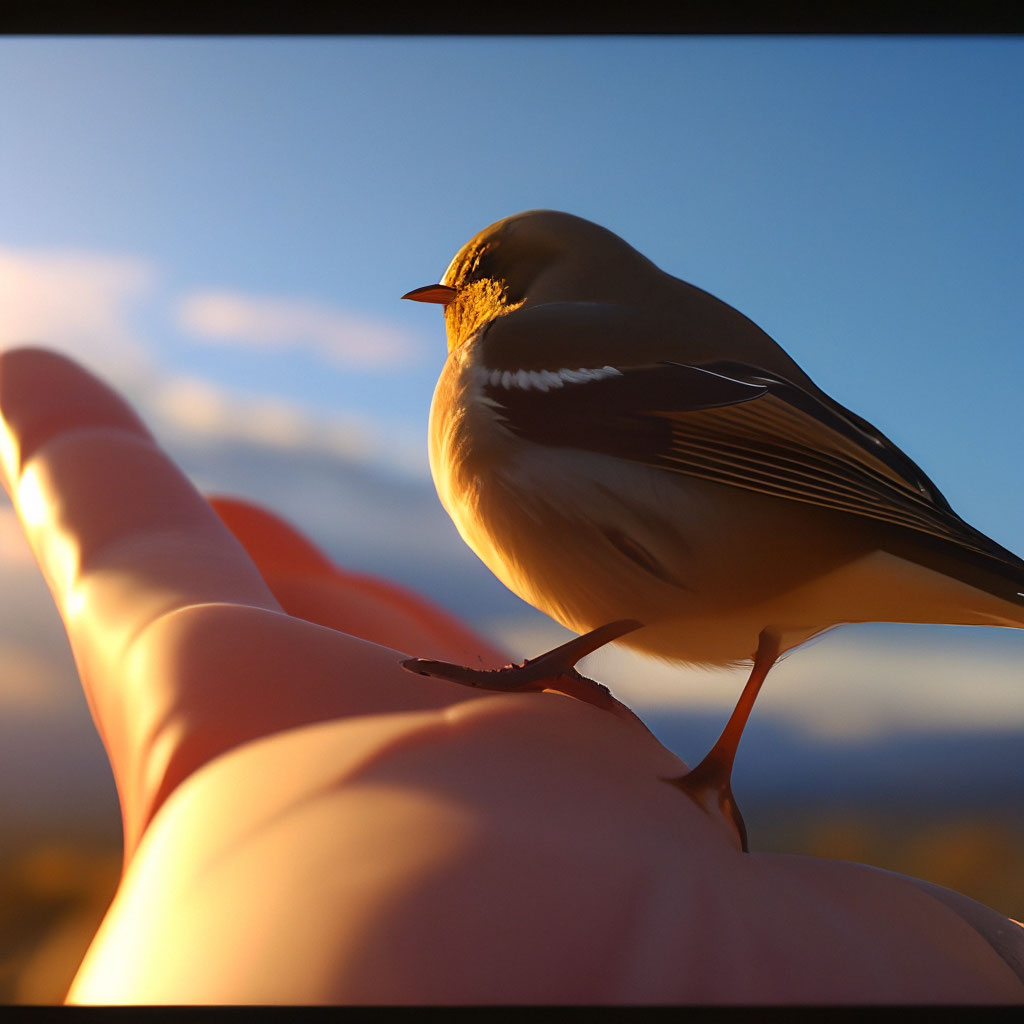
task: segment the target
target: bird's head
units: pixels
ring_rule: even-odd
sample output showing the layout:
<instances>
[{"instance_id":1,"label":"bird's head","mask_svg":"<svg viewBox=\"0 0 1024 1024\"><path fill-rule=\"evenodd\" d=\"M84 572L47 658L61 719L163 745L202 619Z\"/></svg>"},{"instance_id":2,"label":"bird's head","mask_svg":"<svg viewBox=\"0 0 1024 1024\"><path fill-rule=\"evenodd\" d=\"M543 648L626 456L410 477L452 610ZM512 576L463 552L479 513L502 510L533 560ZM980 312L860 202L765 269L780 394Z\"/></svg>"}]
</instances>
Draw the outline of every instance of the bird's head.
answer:
<instances>
[{"instance_id":1,"label":"bird's head","mask_svg":"<svg viewBox=\"0 0 1024 1024\"><path fill-rule=\"evenodd\" d=\"M522 307L552 302L588 301L616 302L628 298L636 281L653 272L660 275L654 265L615 234L587 220L559 211L537 210L523 212L493 223L468 241L454 257L438 284L421 287L402 297L444 305L449 352L457 347L487 322Z\"/></svg>"}]
</instances>

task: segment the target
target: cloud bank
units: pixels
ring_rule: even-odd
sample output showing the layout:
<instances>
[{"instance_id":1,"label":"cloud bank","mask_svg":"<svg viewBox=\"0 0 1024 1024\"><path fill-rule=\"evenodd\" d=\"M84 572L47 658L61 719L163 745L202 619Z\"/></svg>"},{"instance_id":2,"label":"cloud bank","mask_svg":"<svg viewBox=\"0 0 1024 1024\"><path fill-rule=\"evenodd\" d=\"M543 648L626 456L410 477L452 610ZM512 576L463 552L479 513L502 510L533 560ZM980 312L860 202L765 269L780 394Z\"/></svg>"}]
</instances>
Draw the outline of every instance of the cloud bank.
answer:
<instances>
[{"instance_id":1,"label":"cloud bank","mask_svg":"<svg viewBox=\"0 0 1024 1024\"><path fill-rule=\"evenodd\" d=\"M160 273L150 262L136 257L76 250L0 248L0 347L34 344L56 349L76 358L122 391L166 442L178 436L245 441L282 450L314 449L363 462L377 461L397 471L423 477L427 471L423 441L383 419L374 421L345 412L314 414L296 403L271 394L245 394L173 364L175 349L158 345L137 326L142 313L173 334L179 327L210 345L230 345L254 351L284 352L299 348L328 364L366 373L380 373L398 365L406 365L416 351L411 338L395 327L321 303L203 289L167 301L157 295Z\"/></svg>"},{"instance_id":2,"label":"cloud bank","mask_svg":"<svg viewBox=\"0 0 1024 1024\"><path fill-rule=\"evenodd\" d=\"M415 357L416 349L409 338L397 329L321 303L210 290L198 292L183 298L177 308L178 325L183 330L208 343L271 351L303 349L333 365L377 371L400 365Z\"/></svg>"},{"instance_id":3,"label":"cloud bank","mask_svg":"<svg viewBox=\"0 0 1024 1024\"><path fill-rule=\"evenodd\" d=\"M112 369L124 377L147 361L146 346L132 324L135 307L152 289L157 274L148 261L134 257L68 250L18 249L0 246L0 346L43 345L65 351L102 370Z\"/></svg>"}]
</instances>

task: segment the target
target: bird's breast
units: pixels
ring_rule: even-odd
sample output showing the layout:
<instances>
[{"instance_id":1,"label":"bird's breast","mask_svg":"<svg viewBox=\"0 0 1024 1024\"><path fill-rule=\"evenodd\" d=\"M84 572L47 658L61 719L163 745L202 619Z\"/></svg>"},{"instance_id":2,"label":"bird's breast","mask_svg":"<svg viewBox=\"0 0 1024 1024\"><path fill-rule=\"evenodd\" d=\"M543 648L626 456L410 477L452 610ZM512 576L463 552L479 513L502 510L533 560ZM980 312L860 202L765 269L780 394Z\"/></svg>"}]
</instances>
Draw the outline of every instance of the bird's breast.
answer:
<instances>
[{"instance_id":1,"label":"bird's breast","mask_svg":"<svg viewBox=\"0 0 1024 1024\"><path fill-rule=\"evenodd\" d=\"M480 498L504 458L508 459L507 445L514 444L516 439L502 426L499 409L483 394L487 371L479 365L474 350L463 344L450 353L437 384L431 406L429 432L429 459L432 474L441 502L461 531L463 522L474 517Z\"/></svg>"},{"instance_id":2,"label":"bird's breast","mask_svg":"<svg viewBox=\"0 0 1024 1024\"><path fill-rule=\"evenodd\" d=\"M440 499L466 543L508 588L572 629L584 630L619 617L649 618L690 597L686 577L692 554L679 522L664 517L666 507L685 520L685 494L681 506L678 483L651 469L593 453L538 444L516 436L506 427L492 378L495 371L483 365L476 354L459 348L451 353L435 390L430 423L430 465Z\"/></svg>"}]
</instances>

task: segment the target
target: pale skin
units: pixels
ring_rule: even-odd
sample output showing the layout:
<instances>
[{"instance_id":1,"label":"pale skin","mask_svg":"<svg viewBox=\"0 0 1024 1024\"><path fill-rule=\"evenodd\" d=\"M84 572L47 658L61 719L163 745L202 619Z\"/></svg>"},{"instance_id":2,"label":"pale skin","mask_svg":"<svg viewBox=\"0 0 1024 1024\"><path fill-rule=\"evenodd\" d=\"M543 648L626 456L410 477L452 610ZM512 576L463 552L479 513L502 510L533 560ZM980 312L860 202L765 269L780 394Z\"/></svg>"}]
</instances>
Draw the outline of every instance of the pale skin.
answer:
<instances>
[{"instance_id":1,"label":"pale skin","mask_svg":"<svg viewBox=\"0 0 1024 1024\"><path fill-rule=\"evenodd\" d=\"M113 766L124 817L126 874L71 990L70 1002L275 1003L1020 1002L1024 985L971 922L982 910L957 912L911 879L853 864L755 852L742 854L729 825L664 783L687 769L624 710L598 707L556 691L496 694L407 673L398 663L411 655L495 668L507 657L419 597L335 569L285 524L247 505L222 501L219 516L160 449L123 399L67 359L39 350L15 350L0 356L0 450L4 480L63 619L95 721Z\"/></svg>"}]
</instances>

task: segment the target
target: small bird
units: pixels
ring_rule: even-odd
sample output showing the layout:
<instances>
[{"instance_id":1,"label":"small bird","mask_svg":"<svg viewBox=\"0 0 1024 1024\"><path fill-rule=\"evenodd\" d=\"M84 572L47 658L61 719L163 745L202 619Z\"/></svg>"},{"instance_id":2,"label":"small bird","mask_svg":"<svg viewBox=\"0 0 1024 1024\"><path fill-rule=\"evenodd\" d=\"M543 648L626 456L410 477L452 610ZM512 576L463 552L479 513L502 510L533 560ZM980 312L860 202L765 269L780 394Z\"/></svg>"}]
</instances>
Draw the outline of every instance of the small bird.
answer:
<instances>
[{"instance_id":1,"label":"small bird","mask_svg":"<svg viewBox=\"0 0 1024 1024\"><path fill-rule=\"evenodd\" d=\"M773 339L738 311L708 293L664 272L616 235L592 222L563 212L535 210L505 218L484 229L459 250L440 281L402 296L444 306L449 353L433 396L429 431L430 466L439 497L465 541L508 588L570 629L592 636L569 644L573 658L611 639L670 661L720 667L755 657L744 700L749 704L777 656L839 623L881 621L1024 626L1024 561L961 520L925 473L879 430L822 392ZM434 672L495 689L527 687L554 664L543 658L499 674Z\"/></svg>"}]
</instances>

